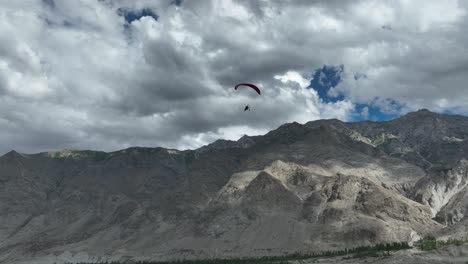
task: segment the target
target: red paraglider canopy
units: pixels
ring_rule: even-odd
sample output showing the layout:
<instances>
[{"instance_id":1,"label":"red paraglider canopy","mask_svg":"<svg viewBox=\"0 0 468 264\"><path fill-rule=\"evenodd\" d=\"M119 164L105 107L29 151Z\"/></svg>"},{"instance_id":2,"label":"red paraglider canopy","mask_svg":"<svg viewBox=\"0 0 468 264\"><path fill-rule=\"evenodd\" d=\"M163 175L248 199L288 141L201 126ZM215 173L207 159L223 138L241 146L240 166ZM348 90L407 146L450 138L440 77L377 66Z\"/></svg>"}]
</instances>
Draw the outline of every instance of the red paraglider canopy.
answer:
<instances>
[{"instance_id":1,"label":"red paraglider canopy","mask_svg":"<svg viewBox=\"0 0 468 264\"><path fill-rule=\"evenodd\" d=\"M240 83L235 86L235 90L237 90L239 86L245 86L249 87L253 89L260 95L261 93L260 89L256 86L252 84L248 83Z\"/></svg>"}]
</instances>

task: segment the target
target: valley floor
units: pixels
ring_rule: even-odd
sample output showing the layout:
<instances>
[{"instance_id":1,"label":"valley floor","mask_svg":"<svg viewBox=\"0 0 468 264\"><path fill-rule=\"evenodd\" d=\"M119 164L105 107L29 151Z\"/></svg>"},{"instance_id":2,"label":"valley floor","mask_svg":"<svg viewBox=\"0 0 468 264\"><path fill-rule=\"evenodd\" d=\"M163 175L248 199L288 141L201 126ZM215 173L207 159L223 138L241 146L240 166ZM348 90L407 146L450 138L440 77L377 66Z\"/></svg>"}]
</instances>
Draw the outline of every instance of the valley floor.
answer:
<instances>
[{"instance_id":1,"label":"valley floor","mask_svg":"<svg viewBox=\"0 0 468 264\"><path fill-rule=\"evenodd\" d=\"M319 263L324 264L340 263L338 264L370 263L381 264L431 264L468 264L468 245L464 245L458 246L450 245L437 250L429 251L423 251L412 249L392 253L392 255L387 257L373 257L355 258L343 257L323 258L304 260L288 262L290 263L299 264Z\"/></svg>"},{"instance_id":2,"label":"valley floor","mask_svg":"<svg viewBox=\"0 0 468 264\"><path fill-rule=\"evenodd\" d=\"M149 262L127 261L109 262L105 261L83 262L67 262L63 258L59 260L58 259L52 260L50 256L42 259L38 259L31 262L22 262L22 264L29 263L39 263L44 264L48 263L79 264L171 264L283 264L287 263L292 264L310 264L314 263L329 264L351 264L364 263L387 264L441 264L468 264L468 244L462 245L447 245L434 250L424 251L414 248L405 250L391 251L389 255L386 251L376 251L360 253L361 258L355 254L350 254L332 257L319 257L303 258L303 256L297 258L293 256L289 257L246 259L204 260L188 261L162 262Z\"/></svg>"}]
</instances>

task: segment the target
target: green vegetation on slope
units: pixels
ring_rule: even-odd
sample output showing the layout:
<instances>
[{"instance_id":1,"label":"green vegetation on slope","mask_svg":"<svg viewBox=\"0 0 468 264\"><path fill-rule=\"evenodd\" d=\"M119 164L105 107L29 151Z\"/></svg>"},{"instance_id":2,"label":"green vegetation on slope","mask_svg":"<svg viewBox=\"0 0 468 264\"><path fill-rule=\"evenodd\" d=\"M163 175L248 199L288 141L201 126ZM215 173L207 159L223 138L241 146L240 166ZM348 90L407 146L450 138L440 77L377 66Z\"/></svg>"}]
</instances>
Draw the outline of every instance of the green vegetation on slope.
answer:
<instances>
[{"instance_id":1,"label":"green vegetation on slope","mask_svg":"<svg viewBox=\"0 0 468 264\"><path fill-rule=\"evenodd\" d=\"M434 250L444 246L451 245L459 245L468 244L468 240L458 240L454 239L444 240L438 240L433 236L428 236L424 238L415 243L415 246L420 249L425 251Z\"/></svg>"},{"instance_id":2,"label":"green vegetation on slope","mask_svg":"<svg viewBox=\"0 0 468 264\"><path fill-rule=\"evenodd\" d=\"M393 242L395 243L379 244L372 246L364 246L348 249L332 251L328 251L317 253L298 253L282 256L263 257L255 258L242 258L220 259L190 260L183 260L167 262L132 261L118 262L106 262L84 263L75 263L78 264L263 264L272 263L279 264L288 263L288 261L308 259L323 257L327 257L344 256L349 255L354 258L372 256L374 257L379 256L389 256L391 251L403 250L411 248L407 242Z\"/></svg>"}]
</instances>

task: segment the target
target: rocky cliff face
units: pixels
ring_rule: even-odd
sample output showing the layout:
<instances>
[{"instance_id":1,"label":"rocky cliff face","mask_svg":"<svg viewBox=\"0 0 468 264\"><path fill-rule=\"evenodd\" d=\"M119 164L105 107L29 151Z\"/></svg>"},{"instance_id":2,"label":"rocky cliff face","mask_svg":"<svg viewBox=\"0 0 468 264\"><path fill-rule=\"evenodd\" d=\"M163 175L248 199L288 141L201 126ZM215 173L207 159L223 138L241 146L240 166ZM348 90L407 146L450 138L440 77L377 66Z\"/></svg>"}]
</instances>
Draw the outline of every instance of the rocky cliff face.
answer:
<instances>
[{"instance_id":1,"label":"rocky cliff face","mask_svg":"<svg viewBox=\"0 0 468 264\"><path fill-rule=\"evenodd\" d=\"M425 235L468 237L467 224L468 117L441 115L422 110L388 122L345 123L338 120L313 121L303 125L296 123L286 124L262 136L245 136L236 142L221 140L197 150L181 151L158 148L131 148L111 153L88 151L64 151L34 154L22 154L12 151L0 158L0 264L33 260L37 263L106 259L154 259L273 255L302 251L315 251L392 241L413 241Z\"/></svg>"},{"instance_id":2,"label":"rocky cliff face","mask_svg":"<svg viewBox=\"0 0 468 264\"><path fill-rule=\"evenodd\" d=\"M456 195L460 194L463 189L468 185L468 161L462 158L452 169L444 170L432 170L430 174L418 181L414 189L414 199L419 202L427 205L431 207L434 216Z\"/></svg>"}]
</instances>

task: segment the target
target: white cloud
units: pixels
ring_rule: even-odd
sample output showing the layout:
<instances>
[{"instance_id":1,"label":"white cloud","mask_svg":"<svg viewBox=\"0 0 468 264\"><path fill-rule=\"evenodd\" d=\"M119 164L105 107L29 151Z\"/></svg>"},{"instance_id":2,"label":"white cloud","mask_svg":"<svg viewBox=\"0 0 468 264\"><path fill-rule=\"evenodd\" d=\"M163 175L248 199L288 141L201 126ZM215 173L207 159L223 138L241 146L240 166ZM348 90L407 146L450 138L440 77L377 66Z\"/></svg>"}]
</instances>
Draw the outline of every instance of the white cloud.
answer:
<instances>
[{"instance_id":1,"label":"white cloud","mask_svg":"<svg viewBox=\"0 0 468 264\"><path fill-rule=\"evenodd\" d=\"M274 76L274 78L279 80L283 83L286 83L290 81L292 82L296 82L301 87L299 88L304 89L308 87L310 83L310 80L307 79L302 76L297 72L293 71L289 71L285 73L287 74L282 75L278 75Z\"/></svg>"},{"instance_id":2,"label":"white cloud","mask_svg":"<svg viewBox=\"0 0 468 264\"><path fill-rule=\"evenodd\" d=\"M367 106L363 108L360 114L362 114L360 115L366 119L369 117L369 109Z\"/></svg>"}]
</instances>

